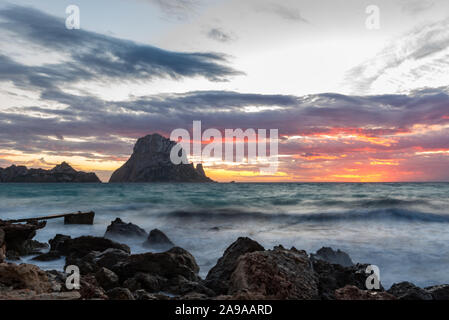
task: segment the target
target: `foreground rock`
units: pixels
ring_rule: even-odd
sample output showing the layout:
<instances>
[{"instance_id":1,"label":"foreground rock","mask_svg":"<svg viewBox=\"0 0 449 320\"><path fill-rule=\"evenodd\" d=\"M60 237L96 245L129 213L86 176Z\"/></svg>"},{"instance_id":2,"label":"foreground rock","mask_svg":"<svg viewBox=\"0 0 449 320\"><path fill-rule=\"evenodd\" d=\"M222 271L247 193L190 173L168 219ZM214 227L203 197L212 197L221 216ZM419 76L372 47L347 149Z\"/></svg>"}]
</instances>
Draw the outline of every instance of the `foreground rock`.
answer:
<instances>
[{"instance_id":1,"label":"foreground rock","mask_svg":"<svg viewBox=\"0 0 449 320\"><path fill-rule=\"evenodd\" d=\"M393 295L397 298L401 300L433 300L432 294L424 289L420 288L409 282L401 282L393 285L387 292Z\"/></svg>"},{"instance_id":2,"label":"foreground rock","mask_svg":"<svg viewBox=\"0 0 449 320\"><path fill-rule=\"evenodd\" d=\"M21 264L19 265L11 263L0 263L0 284L9 288L13 290L26 289L31 290L35 293L38 294L51 292L52 286L47 276L47 274L36 266L28 264Z\"/></svg>"},{"instance_id":3,"label":"foreground rock","mask_svg":"<svg viewBox=\"0 0 449 320\"><path fill-rule=\"evenodd\" d=\"M144 238L148 236L147 232L141 228L136 225L131 223L127 223L123 222L120 218L116 218L107 228L104 237L107 238L127 238L131 237L138 238Z\"/></svg>"},{"instance_id":4,"label":"foreground rock","mask_svg":"<svg viewBox=\"0 0 449 320\"><path fill-rule=\"evenodd\" d=\"M4 260L6 256L6 249L5 236L5 232L0 227L0 262L1 264Z\"/></svg>"},{"instance_id":5,"label":"foreground rock","mask_svg":"<svg viewBox=\"0 0 449 320\"><path fill-rule=\"evenodd\" d=\"M4 169L0 167L0 183L6 183L10 182L19 183L55 183L59 182L70 183L99 183L101 182L95 173L87 173L74 170L70 165L64 162L50 170L38 169L29 169L24 166L16 166L14 165Z\"/></svg>"},{"instance_id":6,"label":"foreground rock","mask_svg":"<svg viewBox=\"0 0 449 320\"><path fill-rule=\"evenodd\" d=\"M110 179L109 183L138 182L214 182L205 175L202 165L198 165L196 169L192 164L182 164L177 165L173 164L170 158L170 153L172 149L177 143L170 140L158 134L152 134L139 139L135 145L130 159L120 168L113 173Z\"/></svg>"},{"instance_id":7,"label":"foreground rock","mask_svg":"<svg viewBox=\"0 0 449 320\"><path fill-rule=\"evenodd\" d=\"M235 269L231 276L230 283L229 294L233 295L240 298L253 299L283 299L304 300L318 299L318 279L311 266L309 258L305 251L299 251L293 248L289 250L284 249L281 245L272 250L247 253L239 258Z\"/></svg>"},{"instance_id":8,"label":"foreground rock","mask_svg":"<svg viewBox=\"0 0 449 320\"><path fill-rule=\"evenodd\" d=\"M335 291L335 296L337 300L396 300L396 297L386 292L381 292L366 290L362 290L354 286L349 285Z\"/></svg>"},{"instance_id":9,"label":"foreground rock","mask_svg":"<svg viewBox=\"0 0 449 320\"><path fill-rule=\"evenodd\" d=\"M446 285L439 285L428 287L425 288L426 291L432 295L434 301L435 300L449 300L449 285L445 284Z\"/></svg>"},{"instance_id":10,"label":"foreground rock","mask_svg":"<svg viewBox=\"0 0 449 320\"><path fill-rule=\"evenodd\" d=\"M236 267L239 257L247 253L258 251L264 251L265 249L259 244L257 242L247 238L240 237L226 249L222 257L218 261L216 265L210 270L206 278L205 284L218 294L227 294L229 290L230 278Z\"/></svg>"},{"instance_id":11,"label":"foreground rock","mask_svg":"<svg viewBox=\"0 0 449 320\"><path fill-rule=\"evenodd\" d=\"M143 244L144 247L146 247L158 249L168 249L175 246L173 242L161 231L157 229L153 229L155 230L151 230L149 235L147 239Z\"/></svg>"},{"instance_id":12,"label":"foreground rock","mask_svg":"<svg viewBox=\"0 0 449 320\"><path fill-rule=\"evenodd\" d=\"M11 256L19 256L37 253L42 249L43 249L47 246L31 239L36 235L36 231L45 227L47 222L32 223L22 224L15 224L6 222L0 220L0 229L3 236L3 245L0 246L1 247L0 251L5 251L5 255L6 254L11 251Z\"/></svg>"}]
</instances>

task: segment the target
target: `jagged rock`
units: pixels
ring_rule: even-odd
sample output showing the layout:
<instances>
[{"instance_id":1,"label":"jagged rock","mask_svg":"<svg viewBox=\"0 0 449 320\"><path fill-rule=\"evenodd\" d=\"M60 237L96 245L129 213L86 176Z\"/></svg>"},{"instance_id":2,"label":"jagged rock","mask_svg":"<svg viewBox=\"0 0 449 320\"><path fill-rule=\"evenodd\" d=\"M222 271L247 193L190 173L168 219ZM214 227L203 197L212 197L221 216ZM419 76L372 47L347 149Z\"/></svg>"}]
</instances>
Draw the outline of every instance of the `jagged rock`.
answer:
<instances>
[{"instance_id":1,"label":"jagged rock","mask_svg":"<svg viewBox=\"0 0 449 320\"><path fill-rule=\"evenodd\" d=\"M199 269L194 257L187 251L178 247L174 247L168 251L160 253L147 253L132 255L122 264L119 276L127 279L132 277L139 273L147 273L169 279L180 275L191 281L198 281L199 279L198 275Z\"/></svg>"},{"instance_id":2,"label":"jagged rock","mask_svg":"<svg viewBox=\"0 0 449 320\"><path fill-rule=\"evenodd\" d=\"M48 253L44 253L37 256L32 258L32 260L41 261L50 261L57 260L61 258L61 256L58 252L54 251L49 251Z\"/></svg>"},{"instance_id":3,"label":"jagged rock","mask_svg":"<svg viewBox=\"0 0 449 320\"><path fill-rule=\"evenodd\" d=\"M38 249L40 242L30 241L36 234L36 230L43 229L46 225L45 221L37 223L18 224L10 223L4 221L0 221L0 227L4 233L4 244L6 247L7 251L14 251L18 253L18 255L25 255L34 253Z\"/></svg>"},{"instance_id":4,"label":"jagged rock","mask_svg":"<svg viewBox=\"0 0 449 320\"><path fill-rule=\"evenodd\" d=\"M51 291L52 286L47 276L47 274L36 266L28 264L21 264L19 265L11 263L0 263L0 283L5 286L9 287L16 290L19 289L26 289L31 290L38 294L42 293L46 293Z\"/></svg>"},{"instance_id":5,"label":"jagged rock","mask_svg":"<svg viewBox=\"0 0 449 320\"><path fill-rule=\"evenodd\" d=\"M152 293L161 291L166 285L167 280L159 276L145 273L138 272L134 277L130 278L123 282L123 286L133 291L144 289L148 292Z\"/></svg>"},{"instance_id":6,"label":"jagged rock","mask_svg":"<svg viewBox=\"0 0 449 320\"><path fill-rule=\"evenodd\" d=\"M80 281L80 287L79 292L81 296L82 299L90 300L91 299L99 299L104 300L108 299L108 297L105 292L103 288L99 285L94 275L90 274L91 275L87 275L81 276Z\"/></svg>"},{"instance_id":7,"label":"jagged rock","mask_svg":"<svg viewBox=\"0 0 449 320\"><path fill-rule=\"evenodd\" d=\"M106 290L109 290L114 288L118 286L119 282L119 277L112 271L106 268L102 267L101 269L96 272L95 277L100 286Z\"/></svg>"},{"instance_id":8,"label":"jagged rock","mask_svg":"<svg viewBox=\"0 0 449 320\"><path fill-rule=\"evenodd\" d=\"M416 286L409 282L402 282L400 283L393 284L391 288L387 292L393 295L400 300L433 300L432 294L421 288Z\"/></svg>"},{"instance_id":9,"label":"jagged rock","mask_svg":"<svg viewBox=\"0 0 449 320\"><path fill-rule=\"evenodd\" d=\"M425 289L427 292L431 294L434 300L449 300L449 285L447 284L443 284L445 285L438 285L427 287Z\"/></svg>"},{"instance_id":10,"label":"jagged rock","mask_svg":"<svg viewBox=\"0 0 449 320\"><path fill-rule=\"evenodd\" d=\"M322 248L318 250L315 254L311 254L311 258L313 259L317 259L326 261L332 264L338 264L344 267L349 267L354 265L349 255L346 253L340 250L334 251L332 248L328 247L322 247Z\"/></svg>"},{"instance_id":11,"label":"jagged rock","mask_svg":"<svg viewBox=\"0 0 449 320\"><path fill-rule=\"evenodd\" d=\"M100 253L95 257L95 261L98 267L104 267L116 272L116 270L120 270L121 266L128 258L130 254L127 252L120 249L109 248L104 251Z\"/></svg>"},{"instance_id":12,"label":"jagged rock","mask_svg":"<svg viewBox=\"0 0 449 320\"><path fill-rule=\"evenodd\" d=\"M130 223L124 223L120 218L116 218L107 228L104 237L109 238L131 237L140 238L144 238L148 235L146 231L134 224Z\"/></svg>"},{"instance_id":13,"label":"jagged rock","mask_svg":"<svg viewBox=\"0 0 449 320\"><path fill-rule=\"evenodd\" d=\"M99 183L101 182L95 173L87 173L74 170L70 165L64 162L50 170L38 169L29 169L24 166L16 166L14 165L4 169L0 167L0 182L5 183L11 182L18 183L54 183L59 182L88 183Z\"/></svg>"},{"instance_id":14,"label":"jagged rock","mask_svg":"<svg viewBox=\"0 0 449 320\"><path fill-rule=\"evenodd\" d=\"M289 250L284 249L281 245L272 250L264 251L257 251L245 254L238 259L237 265L231 276L229 294L234 295L244 295L249 299L283 299L303 300L318 299L318 279L313 271L309 257L305 251L299 251L293 248Z\"/></svg>"},{"instance_id":15,"label":"jagged rock","mask_svg":"<svg viewBox=\"0 0 449 320\"><path fill-rule=\"evenodd\" d=\"M27 251L27 254L40 254L42 250L48 249L49 247L50 246L46 243L44 243L34 240L27 240L26 242L25 240L24 247L26 253Z\"/></svg>"},{"instance_id":16,"label":"jagged rock","mask_svg":"<svg viewBox=\"0 0 449 320\"><path fill-rule=\"evenodd\" d=\"M70 265L74 265L78 267L82 275L86 275L97 272L99 268L97 264L96 259L100 252L96 251L92 251L83 256L78 256L75 252L74 254L70 254L66 257L66 261L65 268Z\"/></svg>"},{"instance_id":17,"label":"jagged rock","mask_svg":"<svg viewBox=\"0 0 449 320\"><path fill-rule=\"evenodd\" d=\"M143 246L147 247L156 248L161 248L168 249L175 246L171 240L161 231L157 229L153 229L155 230L151 230L149 235L147 239L143 244Z\"/></svg>"},{"instance_id":18,"label":"jagged rock","mask_svg":"<svg viewBox=\"0 0 449 320\"><path fill-rule=\"evenodd\" d=\"M130 289L117 287L107 291L107 295L110 300L135 300L135 299L132 293L131 294Z\"/></svg>"},{"instance_id":19,"label":"jagged rock","mask_svg":"<svg viewBox=\"0 0 449 320\"><path fill-rule=\"evenodd\" d=\"M255 241L249 238L240 237L226 249L222 257L218 261L216 265L210 270L206 278L205 285L219 294L227 294L229 287L229 283L230 277L236 266L238 258L244 254L257 251L264 251L265 249Z\"/></svg>"},{"instance_id":20,"label":"jagged rock","mask_svg":"<svg viewBox=\"0 0 449 320\"><path fill-rule=\"evenodd\" d=\"M57 234L56 235L53 239L50 239L49 241L50 247L50 251L67 252L68 249L65 247L66 241L67 240L71 239L71 237L67 235Z\"/></svg>"},{"instance_id":21,"label":"jagged rock","mask_svg":"<svg viewBox=\"0 0 449 320\"><path fill-rule=\"evenodd\" d=\"M6 249L5 236L5 232L0 227L0 263L2 263L6 257Z\"/></svg>"},{"instance_id":22,"label":"jagged rock","mask_svg":"<svg viewBox=\"0 0 449 320\"><path fill-rule=\"evenodd\" d=\"M139 139L134 147L133 153L128 161L120 168L113 173L110 179L109 183L138 182L212 182L212 180L206 177L202 166L198 166L194 168L193 164L182 164L177 165L173 164L170 158L170 154L171 150L177 143L170 140L158 134L152 134Z\"/></svg>"},{"instance_id":23,"label":"jagged rock","mask_svg":"<svg viewBox=\"0 0 449 320\"><path fill-rule=\"evenodd\" d=\"M347 285L351 285L357 287L362 290L366 289L366 280L368 276L365 272L368 265L366 264L359 264L349 267L344 267L340 265L331 263L321 260L312 260L314 270L318 278L318 288L321 299L327 300L331 300L335 299L334 291ZM380 284L380 291L384 290Z\"/></svg>"},{"instance_id":24,"label":"jagged rock","mask_svg":"<svg viewBox=\"0 0 449 320\"><path fill-rule=\"evenodd\" d=\"M354 286L348 285L335 291L335 296L337 300L396 300L396 297L386 292L373 291L367 290L362 290Z\"/></svg>"},{"instance_id":25,"label":"jagged rock","mask_svg":"<svg viewBox=\"0 0 449 320\"><path fill-rule=\"evenodd\" d=\"M19 261L21 260L20 255L17 251L11 250L10 250L6 252L6 256L7 260L12 261Z\"/></svg>"},{"instance_id":26,"label":"jagged rock","mask_svg":"<svg viewBox=\"0 0 449 320\"><path fill-rule=\"evenodd\" d=\"M60 247L59 251L66 255L69 254L73 257L82 257L93 251L102 252L109 248L118 249L122 250L130 254L130 249L127 245L118 243L106 238L100 237L86 236L82 236L77 238L65 240L63 244Z\"/></svg>"}]
</instances>

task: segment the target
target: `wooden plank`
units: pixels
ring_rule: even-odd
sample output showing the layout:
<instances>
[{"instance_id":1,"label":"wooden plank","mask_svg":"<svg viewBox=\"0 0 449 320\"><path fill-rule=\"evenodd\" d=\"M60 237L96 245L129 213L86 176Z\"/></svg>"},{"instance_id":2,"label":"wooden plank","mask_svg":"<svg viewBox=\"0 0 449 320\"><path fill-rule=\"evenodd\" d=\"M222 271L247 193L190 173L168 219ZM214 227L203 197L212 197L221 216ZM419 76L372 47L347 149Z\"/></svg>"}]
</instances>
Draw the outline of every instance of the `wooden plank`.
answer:
<instances>
[{"instance_id":1,"label":"wooden plank","mask_svg":"<svg viewBox=\"0 0 449 320\"><path fill-rule=\"evenodd\" d=\"M34 221L47 220L59 218L63 218L70 217L88 215L94 215L94 212L80 212L80 211L75 213L59 214L52 215L39 217L10 220L7 220L4 222L13 223L27 222Z\"/></svg>"}]
</instances>

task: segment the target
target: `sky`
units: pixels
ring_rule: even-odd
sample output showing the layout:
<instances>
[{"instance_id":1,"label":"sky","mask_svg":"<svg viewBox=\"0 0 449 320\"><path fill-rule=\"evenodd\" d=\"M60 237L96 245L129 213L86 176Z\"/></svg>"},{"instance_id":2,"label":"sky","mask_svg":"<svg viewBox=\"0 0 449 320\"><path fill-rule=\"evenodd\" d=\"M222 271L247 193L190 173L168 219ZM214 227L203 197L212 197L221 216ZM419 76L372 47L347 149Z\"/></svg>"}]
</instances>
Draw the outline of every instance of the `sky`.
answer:
<instances>
[{"instance_id":1,"label":"sky","mask_svg":"<svg viewBox=\"0 0 449 320\"><path fill-rule=\"evenodd\" d=\"M7 1L0 1L0 168L16 164L36 168L50 168L65 160L78 170L93 171L104 181L129 158L136 139L156 132L168 137L176 127L191 130L193 121L201 120L203 129L279 129L279 168L275 175L260 174L260 164L234 163L201 158L208 176L218 181L266 182L285 181L324 182L449 181L449 2L444 0L282 0L187 0ZM66 29L66 7L77 5L80 12L80 29ZM368 28L375 17L378 28ZM377 16L368 9L374 6Z\"/></svg>"}]
</instances>

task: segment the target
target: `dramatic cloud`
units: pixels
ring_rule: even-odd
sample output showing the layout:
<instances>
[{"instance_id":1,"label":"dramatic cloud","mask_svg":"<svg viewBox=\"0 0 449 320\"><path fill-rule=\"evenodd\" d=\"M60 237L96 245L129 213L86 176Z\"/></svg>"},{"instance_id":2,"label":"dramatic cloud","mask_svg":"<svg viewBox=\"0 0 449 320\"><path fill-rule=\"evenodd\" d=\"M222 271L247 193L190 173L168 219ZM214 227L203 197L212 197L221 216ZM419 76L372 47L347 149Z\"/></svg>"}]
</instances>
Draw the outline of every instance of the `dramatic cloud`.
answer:
<instances>
[{"instance_id":1,"label":"dramatic cloud","mask_svg":"<svg viewBox=\"0 0 449 320\"><path fill-rule=\"evenodd\" d=\"M29 67L19 66L11 58L1 57L2 77L12 77L14 82L26 80L29 84L43 87L47 87L71 81L90 80L94 79L103 80L110 78L136 80L142 79L195 77L200 76L213 81L225 80L230 76L237 75L241 73L229 67L225 66L226 60L224 56L216 53L186 53L169 51L83 30L69 30L65 28L64 21L36 10L17 6L10 6L0 11L0 28L4 34L16 40L20 39L29 45L39 46L42 51L51 50L65 56L67 61L52 64L48 63L38 67Z\"/></svg>"}]
</instances>

